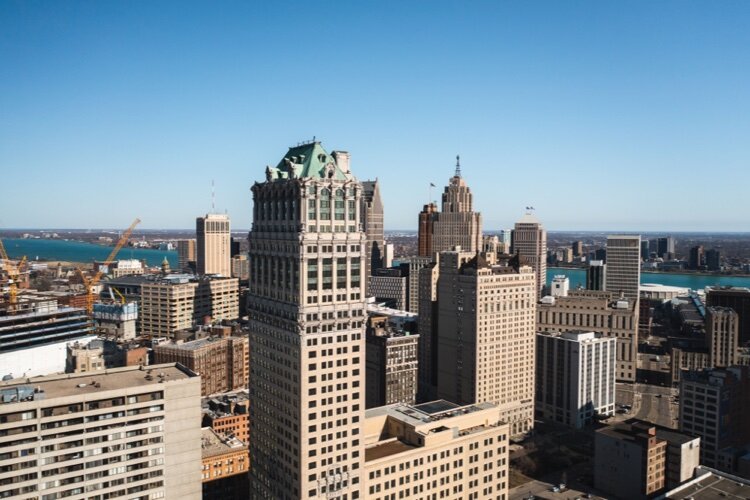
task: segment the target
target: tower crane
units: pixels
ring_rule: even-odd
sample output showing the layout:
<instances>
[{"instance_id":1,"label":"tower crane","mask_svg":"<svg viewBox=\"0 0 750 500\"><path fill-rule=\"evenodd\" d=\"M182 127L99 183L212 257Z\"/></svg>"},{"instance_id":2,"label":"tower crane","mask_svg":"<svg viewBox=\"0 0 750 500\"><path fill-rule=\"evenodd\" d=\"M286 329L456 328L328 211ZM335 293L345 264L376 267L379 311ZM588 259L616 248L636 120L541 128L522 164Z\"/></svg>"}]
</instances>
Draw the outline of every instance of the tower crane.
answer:
<instances>
[{"instance_id":1,"label":"tower crane","mask_svg":"<svg viewBox=\"0 0 750 500\"><path fill-rule=\"evenodd\" d=\"M136 225L140 223L140 219L136 218L127 230L123 233L118 242L107 258L103 265L100 265L97 273L91 278L86 277L80 266L77 270L83 281L86 291L86 309L89 315L92 315L95 298L93 291L94 286L99 283L104 273L104 269L111 264L122 247L126 244Z\"/></svg>"},{"instance_id":2,"label":"tower crane","mask_svg":"<svg viewBox=\"0 0 750 500\"><path fill-rule=\"evenodd\" d=\"M5 262L4 266L9 280L9 306L8 310L11 314L15 312L17 299L17 285L21 271L26 262L26 256L23 257L18 264L12 263L0 238L0 256Z\"/></svg>"}]
</instances>

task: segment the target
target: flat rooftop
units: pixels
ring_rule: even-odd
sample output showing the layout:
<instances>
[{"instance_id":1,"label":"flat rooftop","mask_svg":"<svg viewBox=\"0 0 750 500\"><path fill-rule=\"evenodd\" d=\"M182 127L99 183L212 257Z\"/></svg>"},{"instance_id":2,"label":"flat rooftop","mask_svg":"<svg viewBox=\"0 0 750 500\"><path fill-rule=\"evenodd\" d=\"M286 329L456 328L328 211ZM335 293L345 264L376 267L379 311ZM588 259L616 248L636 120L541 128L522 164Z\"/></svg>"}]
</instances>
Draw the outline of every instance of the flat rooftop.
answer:
<instances>
[{"instance_id":1,"label":"flat rooftop","mask_svg":"<svg viewBox=\"0 0 750 500\"><path fill-rule=\"evenodd\" d=\"M415 447L404 443L398 440L394 440L366 448L365 453L365 460L366 462L409 451L417 448Z\"/></svg>"},{"instance_id":2,"label":"flat rooftop","mask_svg":"<svg viewBox=\"0 0 750 500\"><path fill-rule=\"evenodd\" d=\"M724 498L737 498L741 499L750 498L750 481L714 472L709 472L692 481L685 486L676 488L666 493L665 498L671 500L680 500L688 498L695 500L716 500Z\"/></svg>"},{"instance_id":3,"label":"flat rooftop","mask_svg":"<svg viewBox=\"0 0 750 500\"><path fill-rule=\"evenodd\" d=\"M0 382L0 405L18 402L35 400L34 394L43 394L44 399L62 398L70 396L88 396L113 390L157 384L162 380L166 382L189 379L198 375L178 363L169 363L144 367L135 366L98 371L94 373L66 374L12 380ZM25 389L31 389L30 399L17 400L11 395Z\"/></svg>"},{"instance_id":4,"label":"flat rooftop","mask_svg":"<svg viewBox=\"0 0 750 500\"><path fill-rule=\"evenodd\" d=\"M365 418L383 415L390 416L414 426L418 425L442 420L495 407L492 403L486 402L463 406L459 406L454 403L443 400L438 400L414 406L399 403L397 404L374 408L365 411Z\"/></svg>"},{"instance_id":5,"label":"flat rooftop","mask_svg":"<svg viewBox=\"0 0 750 500\"><path fill-rule=\"evenodd\" d=\"M241 441L235 438L227 439L222 438L210 427L202 428L201 445L201 452L202 458L205 458L222 455L239 451L246 450L247 446Z\"/></svg>"}]
</instances>

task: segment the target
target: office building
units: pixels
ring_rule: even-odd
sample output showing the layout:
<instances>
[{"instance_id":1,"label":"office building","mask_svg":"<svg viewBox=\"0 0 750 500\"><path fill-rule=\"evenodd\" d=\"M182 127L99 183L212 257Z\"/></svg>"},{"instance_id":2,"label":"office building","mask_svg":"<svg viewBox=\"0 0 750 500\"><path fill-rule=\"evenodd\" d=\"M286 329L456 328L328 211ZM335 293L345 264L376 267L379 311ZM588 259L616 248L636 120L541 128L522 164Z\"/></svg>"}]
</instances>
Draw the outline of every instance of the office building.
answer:
<instances>
[{"instance_id":1,"label":"office building","mask_svg":"<svg viewBox=\"0 0 750 500\"><path fill-rule=\"evenodd\" d=\"M362 187L350 170L348 154L326 152L318 141L290 148L276 167L267 167L264 180L253 185L253 222L249 237L250 272L248 305L252 346L251 357L250 392L253 398L250 417L251 497L273 499L296 498L363 498L364 445L360 431L364 417L365 365L365 284L366 234L360 230ZM284 209L290 206L306 207L300 211Z\"/></svg>"},{"instance_id":2,"label":"office building","mask_svg":"<svg viewBox=\"0 0 750 500\"><path fill-rule=\"evenodd\" d=\"M0 498L174 498L201 500L201 434L198 410L200 406L199 377L179 365L160 365L147 368L131 367L81 374L58 375L0 382L0 459L5 465L0 468Z\"/></svg>"},{"instance_id":3,"label":"office building","mask_svg":"<svg viewBox=\"0 0 750 500\"><path fill-rule=\"evenodd\" d=\"M433 250L433 225L438 209L437 205L431 202L424 206L422 211L420 212L418 220L418 254L420 257L424 257L432 259L435 253Z\"/></svg>"},{"instance_id":4,"label":"office building","mask_svg":"<svg viewBox=\"0 0 750 500\"><path fill-rule=\"evenodd\" d=\"M583 250L583 242L581 241L576 241L571 244L572 253L573 252L573 257L580 257L584 255Z\"/></svg>"},{"instance_id":5,"label":"office building","mask_svg":"<svg viewBox=\"0 0 750 500\"><path fill-rule=\"evenodd\" d=\"M512 235L512 252L521 256L527 264L531 266L534 271L536 276L537 294L537 298L541 297L543 289L546 285L546 274L547 264L546 260L547 250L547 234L541 223L531 212L527 212L515 225Z\"/></svg>"},{"instance_id":6,"label":"office building","mask_svg":"<svg viewBox=\"0 0 750 500\"><path fill-rule=\"evenodd\" d=\"M727 367L737 364L738 360L738 332L739 322L737 313L732 308L710 306L706 308L706 344L708 348L709 356L709 366L714 367Z\"/></svg>"},{"instance_id":7,"label":"office building","mask_svg":"<svg viewBox=\"0 0 750 500\"><path fill-rule=\"evenodd\" d=\"M689 258L688 265L689 269L697 270L702 268L705 264L705 257L704 248L701 244L690 248L689 253Z\"/></svg>"},{"instance_id":8,"label":"office building","mask_svg":"<svg viewBox=\"0 0 750 500\"><path fill-rule=\"evenodd\" d=\"M195 272L197 268L196 257L196 239L177 240L178 262L179 272Z\"/></svg>"},{"instance_id":9,"label":"office building","mask_svg":"<svg viewBox=\"0 0 750 500\"><path fill-rule=\"evenodd\" d=\"M503 265L492 265L479 253L455 252L441 252L437 296L438 305L437 348L437 388L438 397L461 405L485 402L491 402L499 406L502 419L510 424L511 434L516 435L530 431L533 427L534 409L536 282L534 272L530 266L520 264L518 256Z\"/></svg>"},{"instance_id":10,"label":"office building","mask_svg":"<svg viewBox=\"0 0 750 500\"><path fill-rule=\"evenodd\" d=\"M419 499L444 498L474 500L503 500L508 498L509 448L509 426L503 420L497 407L489 403L460 406L444 401L435 401L414 406L398 404L366 410L363 428L365 490L362 498L412 498Z\"/></svg>"},{"instance_id":11,"label":"office building","mask_svg":"<svg viewBox=\"0 0 750 500\"><path fill-rule=\"evenodd\" d=\"M92 316L97 332L111 338L117 338L123 340L130 340L136 338L136 324L138 317L138 303L134 302L114 303L110 304L98 302L94 303Z\"/></svg>"},{"instance_id":12,"label":"office building","mask_svg":"<svg viewBox=\"0 0 750 500\"><path fill-rule=\"evenodd\" d=\"M675 252L675 239L670 236L668 237L661 237L657 239L657 257L667 260L671 260L674 256Z\"/></svg>"},{"instance_id":13,"label":"office building","mask_svg":"<svg viewBox=\"0 0 750 500\"><path fill-rule=\"evenodd\" d=\"M56 299L38 300L27 300L19 296L18 310L15 314L0 316L0 378L5 376L18 377L31 377L64 372L66 368L66 347L68 343L77 341L84 345L96 338L94 326L84 309L58 306Z\"/></svg>"},{"instance_id":14,"label":"office building","mask_svg":"<svg viewBox=\"0 0 750 500\"><path fill-rule=\"evenodd\" d=\"M616 339L608 338L593 332L568 332L566 333L538 333L536 345L536 413L539 418L577 428L581 428L593 422L598 416L613 416L615 411L615 399Z\"/></svg>"},{"instance_id":15,"label":"office building","mask_svg":"<svg viewBox=\"0 0 750 500\"><path fill-rule=\"evenodd\" d=\"M639 312L634 303L623 299L615 299L610 292L574 290L569 292L567 297L544 297L537 306L537 329L541 332L571 332L583 330L601 333L604 337L617 338L617 347L616 356L617 364L616 377L618 381L635 382L637 362L638 334L638 322Z\"/></svg>"},{"instance_id":16,"label":"office building","mask_svg":"<svg viewBox=\"0 0 750 500\"><path fill-rule=\"evenodd\" d=\"M622 296L636 303L639 298L640 270L641 266L640 252L640 236L624 235L615 235L607 237L607 253L605 290L612 293L617 297Z\"/></svg>"},{"instance_id":17,"label":"office building","mask_svg":"<svg viewBox=\"0 0 750 500\"><path fill-rule=\"evenodd\" d=\"M451 178L442 195L442 210L433 214L432 241L432 254L427 257L434 257L435 253L451 250L459 246L465 251L474 252L481 251L482 243L481 214L473 211L473 196L466 182L461 175L460 163L457 156L457 161L455 173Z\"/></svg>"},{"instance_id":18,"label":"office building","mask_svg":"<svg viewBox=\"0 0 750 500\"><path fill-rule=\"evenodd\" d=\"M239 284L237 278L206 276L197 277L185 275L171 275L167 277L143 280L140 284L140 331L143 336L172 338L177 331L190 329L195 325L226 320L236 320L239 316Z\"/></svg>"},{"instance_id":19,"label":"office building","mask_svg":"<svg viewBox=\"0 0 750 500\"><path fill-rule=\"evenodd\" d=\"M651 247L654 245L651 245L649 240L642 240L641 242L640 255L642 260L645 261L649 260L651 256Z\"/></svg>"},{"instance_id":20,"label":"office building","mask_svg":"<svg viewBox=\"0 0 750 500\"><path fill-rule=\"evenodd\" d=\"M595 433L594 484L598 490L611 494L619 498L636 500L649 498L666 487L666 466L667 442L657 436L656 428L647 422L636 422L631 424L619 424L601 429Z\"/></svg>"},{"instance_id":21,"label":"office building","mask_svg":"<svg viewBox=\"0 0 750 500\"><path fill-rule=\"evenodd\" d=\"M363 181L362 186L363 190L360 210L363 229L367 237L365 267L365 277L371 276L374 271L384 266L383 252L385 243L384 228L384 209L380 194L380 186L377 179L373 181Z\"/></svg>"},{"instance_id":22,"label":"office building","mask_svg":"<svg viewBox=\"0 0 750 500\"><path fill-rule=\"evenodd\" d=\"M666 441L667 445L666 456L666 467L665 476L667 488L674 488L683 483L690 480L694 475L696 470L700 465L700 446L701 438L693 435L689 435L678 432L671 429L655 425L657 438Z\"/></svg>"},{"instance_id":23,"label":"office building","mask_svg":"<svg viewBox=\"0 0 750 500\"><path fill-rule=\"evenodd\" d=\"M196 259L197 271L198 275L216 274L226 277L231 276L231 249L230 220L227 214L209 214L196 218Z\"/></svg>"},{"instance_id":24,"label":"office building","mask_svg":"<svg viewBox=\"0 0 750 500\"><path fill-rule=\"evenodd\" d=\"M235 437L220 435L210 428L202 428L201 435L202 483L202 500L222 500L232 498L247 498L249 493L248 473L250 464L248 445Z\"/></svg>"},{"instance_id":25,"label":"office building","mask_svg":"<svg viewBox=\"0 0 750 500\"><path fill-rule=\"evenodd\" d=\"M106 275L116 278L129 275L139 275L144 274L145 269L142 261L135 259L120 259L112 262L108 264L104 262L96 261L94 263L94 272L101 272Z\"/></svg>"},{"instance_id":26,"label":"office building","mask_svg":"<svg viewBox=\"0 0 750 500\"><path fill-rule=\"evenodd\" d=\"M725 469L722 459L722 450L734 447L744 446L750 443L750 428L747 424L746 417L750 407L750 373L747 367L729 367L683 372L680 383L680 394L679 423L681 432L701 437L701 464L713 468Z\"/></svg>"},{"instance_id":27,"label":"office building","mask_svg":"<svg viewBox=\"0 0 750 500\"><path fill-rule=\"evenodd\" d=\"M550 295L554 297L564 297L568 294L570 286L570 281L566 275L556 275L553 279L550 289Z\"/></svg>"},{"instance_id":28,"label":"office building","mask_svg":"<svg viewBox=\"0 0 750 500\"><path fill-rule=\"evenodd\" d=\"M586 289L589 290L601 291L605 290L606 276L606 266L602 260L591 260L588 267L586 269Z\"/></svg>"},{"instance_id":29,"label":"office building","mask_svg":"<svg viewBox=\"0 0 750 500\"><path fill-rule=\"evenodd\" d=\"M78 342L68 343L66 350L66 373L86 373L105 369L104 350L102 345L95 345L93 341L86 344L82 344Z\"/></svg>"},{"instance_id":30,"label":"office building","mask_svg":"<svg viewBox=\"0 0 750 500\"><path fill-rule=\"evenodd\" d=\"M414 256L399 260L402 266L407 266L408 270L408 288L407 292L408 300L406 310L410 312L417 313L419 309L419 297L420 291L419 278L421 269L427 266L432 262L432 258L424 257Z\"/></svg>"},{"instance_id":31,"label":"office building","mask_svg":"<svg viewBox=\"0 0 750 500\"><path fill-rule=\"evenodd\" d=\"M201 376L201 395L204 396L248 387L249 381L249 341L247 337L209 337L187 342L168 342L157 344L153 348L155 363L165 363L178 362Z\"/></svg>"},{"instance_id":32,"label":"office building","mask_svg":"<svg viewBox=\"0 0 750 500\"><path fill-rule=\"evenodd\" d=\"M249 262L246 254L239 254L231 257L231 276L238 279L243 282L247 281L249 277Z\"/></svg>"},{"instance_id":33,"label":"office building","mask_svg":"<svg viewBox=\"0 0 750 500\"><path fill-rule=\"evenodd\" d=\"M750 289L739 287L711 287L707 288L706 301L706 306L714 306L727 307L733 309L738 315L739 324L738 335L738 343L741 347L750 345Z\"/></svg>"},{"instance_id":34,"label":"office building","mask_svg":"<svg viewBox=\"0 0 750 500\"><path fill-rule=\"evenodd\" d=\"M705 256L706 268L710 271L721 271L721 264L720 251L715 249L710 249L706 251Z\"/></svg>"},{"instance_id":35,"label":"office building","mask_svg":"<svg viewBox=\"0 0 750 500\"><path fill-rule=\"evenodd\" d=\"M416 322L415 318L403 328L401 324L389 321L389 316L375 313L368 314L366 333L366 408L370 408L398 403L413 405L416 401L418 359L417 361L418 336L416 332Z\"/></svg>"},{"instance_id":36,"label":"office building","mask_svg":"<svg viewBox=\"0 0 750 500\"><path fill-rule=\"evenodd\" d=\"M431 401L437 398L437 333L438 317L437 284L439 276L439 265L434 262L419 271L419 297L418 320L419 345L418 352L419 361L418 368L418 402L424 402Z\"/></svg>"},{"instance_id":37,"label":"office building","mask_svg":"<svg viewBox=\"0 0 750 500\"><path fill-rule=\"evenodd\" d=\"M374 297L376 301L387 303L389 307L402 310L406 310L409 300L409 285L408 266L403 265L395 268L382 268L375 270L373 275L369 277L369 296Z\"/></svg>"}]
</instances>

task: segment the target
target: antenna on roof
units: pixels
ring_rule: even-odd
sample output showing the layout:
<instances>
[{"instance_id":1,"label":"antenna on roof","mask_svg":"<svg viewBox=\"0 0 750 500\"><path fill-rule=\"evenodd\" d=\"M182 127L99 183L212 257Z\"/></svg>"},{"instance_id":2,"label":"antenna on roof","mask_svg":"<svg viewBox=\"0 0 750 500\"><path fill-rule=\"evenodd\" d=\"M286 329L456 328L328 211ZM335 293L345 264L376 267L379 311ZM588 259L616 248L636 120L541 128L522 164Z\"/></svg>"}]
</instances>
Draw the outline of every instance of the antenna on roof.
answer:
<instances>
[{"instance_id":1,"label":"antenna on roof","mask_svg":"<svg viewBox=\"0 0 750 500\"><path fill-rule=\"evenodd\" d=\"M461 177L460 161L460 157L458 154L456 157L456 164L455 177Z\"/></svg>"},{"instance_id":2,"label":"antenna on roof","mask_svg":"<svg viewBox=\"0 0 750 500\"><path fill-rule=\"evenodd\" d=\"M212 178L211 189L211 212L215 214L215 186L214 181Z\"/></svg>"}]
</instances>

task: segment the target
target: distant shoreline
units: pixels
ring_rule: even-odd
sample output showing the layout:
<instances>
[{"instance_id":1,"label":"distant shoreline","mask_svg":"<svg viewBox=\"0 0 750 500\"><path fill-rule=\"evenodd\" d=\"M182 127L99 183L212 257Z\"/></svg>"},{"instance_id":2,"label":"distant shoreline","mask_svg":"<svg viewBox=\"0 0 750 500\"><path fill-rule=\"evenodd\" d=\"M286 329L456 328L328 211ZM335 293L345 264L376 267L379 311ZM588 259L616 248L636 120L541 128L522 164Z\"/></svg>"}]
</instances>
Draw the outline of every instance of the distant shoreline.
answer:
<instances>
[{"instance_id":1,"label":"distant shoreline","mask_svg":"<svg viewBox=\"0 0 750 500\"><path fill-rule=\"evenodd\" d=\"M665 271L653 271L651 270L647 271L641 270L641 274L667 275L678 276L686 276L729 277L735 277L750 278L750 274L744 273L721 273L701 271L691 272L687 272L683 271L679 272ZM551 266L547 269L553 269L576 270L585 271L587 267L561 266Z\"/></svg>"}]
</instances>

